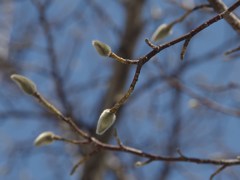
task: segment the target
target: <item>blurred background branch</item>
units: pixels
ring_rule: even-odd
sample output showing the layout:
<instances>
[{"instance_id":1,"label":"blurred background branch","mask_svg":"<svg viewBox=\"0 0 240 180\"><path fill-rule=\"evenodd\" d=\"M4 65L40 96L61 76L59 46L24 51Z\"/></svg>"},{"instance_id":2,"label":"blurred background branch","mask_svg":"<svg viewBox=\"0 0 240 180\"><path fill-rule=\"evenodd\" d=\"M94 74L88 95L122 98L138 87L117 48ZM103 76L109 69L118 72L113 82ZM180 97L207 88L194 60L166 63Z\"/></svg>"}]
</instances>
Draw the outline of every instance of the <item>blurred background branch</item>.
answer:
<instances>
[{"instance_id":1,"label":"blurred background branch","mask_svg":"<svg viewBox=\"0 0 240 180\"><path fill-rule=\"evenodd\" d=\"M5 179L127 179L207 179L216 175L222 179L239 179L240 175L238 166L216 169L220 166L210 165L195 166L190 163L176 163L152 161L141 167L134 167L135 162L146 162L150 160L125 153L101 150L85 160L76 170L73 176L69 176L72 167L87 155L94 151L97 147L93 143L74 146L68 143L57 143L41 148L35 148L32 144L35 137L44 131L51 131L69 139L80 140L65 124L60 122L50 113L46 111L28 96L23 95L10 80L9 76L14 73L23 74L36 82L38 89L51 102L62 111L66 118L70 117L77 126L95 138L106 144L116 144L112 128L102 136L96 136L95 131L99 115L104 109L111 108L123 95L129 87L135 71L131 65L120 64L112 59L99 57L91 45L91 40L98 39L107 43L117 55L129 59L138 59L152 50L143 40L150 37L155 29L162 24L169 24L180 19L194 8L203 6L203 2L199 0L170 0L159 1L131 0L107 1L93 0L54 1L42 0L3 0L0 7L0 81L1 85L0 94L0 139L3 144L0 148L0 178ZM233 159L238 162L239 149L238 140L240 123L239 118L239 55L238 50L226 56L224 53L239 46L239 34L234 32L239 32L239 7L234 12L225 17L225 21L217 22L199 33L188 45L184 60L180 62L181 43L171 46L157 54L147 63L143 66L140 77L133 93L126 104L120 108L114 128L117 128L119 137L122 143L142 151L167 157L183 158L176 149L181 149L185 157L199 157L199 159L213 159L217 161ZM201 24L225 10L236 1L208 1L212 8L200 8L187 16L184 20L174 25L172 34L155 44L160 46L190 32Z\"/></svg>"}]
</instances>

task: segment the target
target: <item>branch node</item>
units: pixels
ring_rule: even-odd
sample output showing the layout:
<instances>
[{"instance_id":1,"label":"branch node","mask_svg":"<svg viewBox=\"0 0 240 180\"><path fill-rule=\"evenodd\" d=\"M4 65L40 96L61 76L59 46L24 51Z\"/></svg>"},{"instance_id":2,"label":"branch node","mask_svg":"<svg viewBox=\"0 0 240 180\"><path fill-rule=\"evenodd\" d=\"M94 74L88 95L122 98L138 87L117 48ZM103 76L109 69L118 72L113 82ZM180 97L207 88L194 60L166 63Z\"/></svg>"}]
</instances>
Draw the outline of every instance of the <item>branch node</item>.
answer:
<instances>
[{"instance_id":1,"label":"branch node","mask_svg":"<svg viewBox=\"0 0 240 180\"><path fill-rule=\"evenodd\" d=\"M184 155L183 154L179 148L176 149L176 150L180 157L184 159L186 159L188 158Z\"/></svg>"},{"instance_id":2,"label":"branch node","mask_svg":"<svg viewBox=\"0 0 240 180\"><path fill-rule=\"evenodd\" d=\"M93 155L98 152L98 149L94 149L93 151L87 154L78 161L73 167L70 173L70 175L73 175L79 166L85 162Z\"/></svg>"},{"instance_id":3,"label":"branch node","mask_svg":"<svg viewBox=\"0 0 240 180\"><path fill-rule=\"evenodd\" d=\"M208 179L213 180L213 178L227 167L227 165L224 165L222 166L215 171L210 177L210 178Z\"/></svg>"},{"instance_id":4,"label":"branch node","mask_svg":"<svg viewBox=\"0 0 240 180\"><path fill-rule=\"evenodd\" d=\"M122 148L123 146L123 144L118 135L117 129L115 127L114 129L114 138L116 139L117 143L119 146L120 147Z\"/></svg>"},{"instance_id":5,"label":"branch node","mask_svg":"<svg viewBox=\"0 0 240 180\"><path fill-rule=\"evenodd\" d=\"M158 50L158 46L154 45L149 39L145 39L146 44L154 50L158 51L156 50Z\"/></svg>"}]
</instances>

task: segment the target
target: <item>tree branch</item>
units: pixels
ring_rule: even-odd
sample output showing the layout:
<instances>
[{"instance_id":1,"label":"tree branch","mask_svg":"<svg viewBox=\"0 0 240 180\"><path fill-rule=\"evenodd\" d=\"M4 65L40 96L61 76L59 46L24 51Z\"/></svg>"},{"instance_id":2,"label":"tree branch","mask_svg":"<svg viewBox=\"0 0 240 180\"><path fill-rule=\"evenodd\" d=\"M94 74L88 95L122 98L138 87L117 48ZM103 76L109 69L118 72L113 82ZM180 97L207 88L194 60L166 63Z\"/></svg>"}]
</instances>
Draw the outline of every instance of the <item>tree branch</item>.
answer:
<instances>
[{"instance_id":1,"label":"tree branch","mask_svg":"<svg viewBox=\"0 0 240 180\"><path fill-rule=\"evenodd\" d=\"M231 13L229 14L227 14L224 18L234 30L238 33L240 33L240 20L235 14ZM208 0L211 5L217 13L222 13L222 12L227 10L227 7L222 0Z\"/></svg>"}]
</instances>

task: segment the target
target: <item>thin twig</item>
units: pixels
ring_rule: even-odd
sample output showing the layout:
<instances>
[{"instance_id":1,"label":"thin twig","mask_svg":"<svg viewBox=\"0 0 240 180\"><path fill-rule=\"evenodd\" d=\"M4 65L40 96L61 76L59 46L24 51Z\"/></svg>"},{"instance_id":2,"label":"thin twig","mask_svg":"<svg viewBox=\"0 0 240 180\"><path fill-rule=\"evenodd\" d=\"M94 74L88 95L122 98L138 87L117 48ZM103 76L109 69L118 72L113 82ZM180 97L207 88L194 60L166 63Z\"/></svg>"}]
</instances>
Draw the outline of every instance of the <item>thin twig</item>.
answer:
<instances>
[{"instance_id":1,"label":"thin twig","mask_svg":"<svg viewBox=\"0 0 240 180\"><path fill-rule=\"evenodd\" d=\"M54 81L55 88L56 90L56 94L65 110L66 110L69 116L73 116L72 109L73 109L72 105L68 101L66 93L64 89L63 78L60 74L60 70L58 64L58 59L56 51L54 47L55 46L54 42L54 38L50 24L46 14L47 9L50 5L51 4L47 1L46 3L40 3L40 2L36 0L32 0L32 4L34 5L38 12L39 16L39 21L45 37L46 39L47 44L47 48L46 48L49 59L51 70L51 75Z\"/></svg>"},{"instance_id":2,"label":"thin twig","mask_svg":"<svg viewBox=\"0 0 240 180\"><path fill-rule=\"evenodd\" d=\"M238 46L238 47L228 51L223 54L228 55L229 55L238 51L240 51L240 46Z\"/></svg>"},{"instance_id":3,"label":"thin twig","mask_svg":"<svg viewBox=\"0 0 240 180\"><path fill-rule=\"evenodd\" d=\"M73 144L78 144L76 145L83 144L88 144L91 142L88 140L75 140L69 139L62 137L58 136L54 136L53 139L57 141L61 141Z\"/></svg>"},{"instance_id":4,"label":"thin twig","mask_svg":"<svg viewBox=\"0 0 240 180\"><path fill-rule=\"evenodd\" d=\"M177 148L177 153L181 156L179 157L186 158L188 158L184 155L183 154L179 148Z\"/></svg>"},{"instance_id":5,"label":"thin twig","mask_svg":"<svg viewBox=\"0 0 240 180\"><path fill-rule=\"evenodd\" d=\"M239 165L240 163L240 159L224 159L220 160L208 159L204 159L184 156L184 159L182 156L178 157L175 157L161 156L149 153L144 152L141 150L127 146L121 143L117 145L113 145L104 143L91 136L82 130L78 128L78 127L71 118L69 118L65 117L62 113L57 113L59 114L54 114L61 120L62 120L68 124L69 124L72 129L76 132L83 138L89 141L83 144L91 144L91 143L95 144L96 147L99 151L99 148L102 149L106 150L124 152L136 155L141 157L148 158L153 160L166 161L183 162L187 162L201 164L205 164L226 165L231 166L234 165ZM33 95L35 97L36 97L48 110L49 106L45 106L46 102L41 102L43 98L42 97L39 92L36 92L37 96ZM52 104L45 99L43 100L48 102L46 103L48 104ZM139 68L141 69L141 64L139 64ZM57 108L52 105L56 110Z\"/></svg>"},{"instance_id":6,"label":"thin twig","mask_svg":"<svg viewBox=\"0 0 240 180\"><path fill-rule=\"evenodd\" d=\"M110 57L114 59L123 64L136 64L140 61L139 60L135 60L125 59L112 52L111 52L109 56Z\"/></svg>"},{"instance_id":7,"label":"thin twig","mask_svg":"<svg viewBox=\"0 0 240 180\"><path fill-rule=\"evenodd\" d=\"M143 59L141 59L140 61L139 59L138 65L137 65L133 80L132 81L130 86L128 90L122 98L117 102L115 104L111 109L112 114L113 113L116 113L121 106L126 102L132 93L138 80L138 78L140 74L141 69L143 64L142 65Z\"/></svg>"},{"instance_id":8,"label":"thin twig","mask_svg":"<svg viewBox=\"0 0 240 180\"><path fill-rule=\"evenodd\" d=\"M121 106L126 102L133 92L139 77L142 66L158 53L164 49L165 49L182 41L185 40L185 41L181 55L182 59L184 55L187 47L187 46L192 38L194 36L198 33L212 24L222 19L227 15L230 13L239 6L240 6L240 1L238 1L230 7L225 11L212 18L199 26L195 29L188 33L170 42L157 46L152 46L152 44L147 41L147 42L151 47L155 48L150 52L137 60L127 60L121 57L120 57L113 53L110 54L110 58L111 57L117 60L122 63L127 64L134 64L130 62L135 62L133 63L138 65L135 72L134 77L128 90L119 101L117 101L110 111L115 114ZM225 110L225 108L223 108L217 104L215 103L211 103L213 104L215 109L220 109L223 113ZM240 115L240 114L238 114L236 115Z\"/></svg>"},{"instance_id":9,"label":"thin twig","mask_svg":"<svg viewBox=\"0 0 240 180\"><path fill-rule=\"evenodd\" d=\"M189 15L193 12L200 9L207 8L211 8L211 5L209 4L204 4L196 6L195 7L189 10L183 15L177 19L175 20L171 23L170 24L174 25L181 22Z\"/></svg>"},{"instance_id":10,"label":"thin twig","mask_svg":"<svg viewBox=\"0 0 240 180\"><path fill-rule=\"evenodd\" d=\"M157 48L153 50L144 56L141 58L144 59L143 65L144 64L150 60L150 59L163 50L180 42L190 38L190 39L197 34L209 26L217 22L222 19L233 11L238 7L240 6L240 1L238 1L235 3L226 10L223 12L215 16L209 20L203 23L196 28L190 32L176 39L166 43L162 45L157 46Z\"/></svg>"},{"instance_id":11,"label":"thin twig","mask_svg":"<svg viewBox=\"0 0 240 180\"><path fill-rule=\"evenodd\" d=\"M185 93L197 100L202 104L208 107L213 110L226 114L238 117L240 116L240 111L237 109L225 107L222 105L212 100L200 95L196 93L185 85L185 84L179 81L178 79L171 77L163 75L161 76L166 79L168 84L172 87L176 89L180 90Z\"/></svg>"},{"instance_id":12,"label":"thin twig","mask_svg":"<svg viewBox=\"0 0 240 180\"><path fill-rule=\"evenodd\" d=\"M186 52L186 50L191 38L187 38L184 43L182 49L180 57L181 57L181 60L183 60Z\"/></svg>"},{"instance_id":13,"label":"thin twig","mask_svg":"<svg viewBox=\"0 0 240 180\"><path fill-rule=\"evenodd\" d=\"M210 177L210 180L213 180L213 178L227 167L227 165L224 165L222 166L215 171Z\"/></svg>"},{"instance_id":14,"label":"thin twig","mask_svg":"<svg viewBox=\"0 0 240 180\"><path fill-rule=\"evenodd\" d=\"M86 138L84 139L89 139L90 137L89 135L80 129L78 127L74 121L70 118L66 117L62 114L60 110L59 110L52 104L46 99L38 92L37 92L34 94L33 95L39 102L41 104L51 112L57 117L61 120L65 122L78 134L82 137Z\"/></svg>"},{"instance_id":15,"label":"thin twig","mask_svg":"<svg viewBox=\"0 0 240 180\"><path fill-rule=\"evenodd\" d=\"M227 166L240 165L240 159L221 159L221 160L197 158L193 157L187 157L180 154L180 157L165 156L155 155L157 154L148 153L138 149L124 145L124 144L113 145L102 142L80 129L72 119L65 116L54 106L50 103L38 93L33 96L48 109L49 109L61 120L69 124L72 129L89 142L88 144L92 143L96 146L96 150L91 153L93 154L97 152L102 149L105 150L123 152L135 155L141 157L147 158L152 161L180 162L184 162L201 164L205 164L220 165ZM128 90L124 96L111 108L112 112L116 112L127 100L133 91L139 77L142 66L158 53L164 49L176 44L187 39L191 39L195 35L212 24L222 19L226 15L230 13L240 5L240 1L238 1L224 12L216 16L199 26L195 29L179 38L165 44L157 46L157 50L155 49L143 57L138 60L130 60L136 64L137 64L136 71L134 77ZM186 91L190 91L178 83L177 88L183 89ZM81 159L78 164L82 163ZM129 61L123 61L126 62L131 62ZM175 80L172 84L174 85ZM225 168L224 166L221 170ZM90 152L89 158L91 154Z\"/></svg>"},{"instance_id":16,"label":"thin twig","mask_svg":"<svg viewBox=\"0 0 240 180\"><path fill-rule=\"evenodd\" d=\"M89 159L89 158L98 152L96 149L86 155L77 162L73 167L70 173L70 175L73 175L79 166Z\"/></svg>"},{"instance_id":17,"label":"thin twig","mask_svg":"<svg viewBox=\"0 0 240 180\"><path fill-rule=\"evenodd\" d=\"M123 144L120 139L117 132L117 129L115 127L114 132L114 136L116 140L118 145L121 147Z\"/></svg>"},{"instance_id":18,"label":"thin twig","mask_svg":"<svg viewBox=\"0 0 240 180\"><path fill-rule=\"evenodd\" d=\"M152 43L149 39L145 39L146 44L154 50L156 48L158 47Z\"/></svg>"},{"instance_id":19,"label":"thin twig","mask_svg":"<svg viewBox=\"0 0 240 180\"><path fill-rule=\"evenodd\" d=\"M232 13L230 14L231 13L227 14L224 18L228 23L236 32L240 33L240 19L234 14ZM208 0L209 2L218 14L219 13L220 13L226 10L227 8L227 7L222 0Z\"/></svg>"}]
</instances>

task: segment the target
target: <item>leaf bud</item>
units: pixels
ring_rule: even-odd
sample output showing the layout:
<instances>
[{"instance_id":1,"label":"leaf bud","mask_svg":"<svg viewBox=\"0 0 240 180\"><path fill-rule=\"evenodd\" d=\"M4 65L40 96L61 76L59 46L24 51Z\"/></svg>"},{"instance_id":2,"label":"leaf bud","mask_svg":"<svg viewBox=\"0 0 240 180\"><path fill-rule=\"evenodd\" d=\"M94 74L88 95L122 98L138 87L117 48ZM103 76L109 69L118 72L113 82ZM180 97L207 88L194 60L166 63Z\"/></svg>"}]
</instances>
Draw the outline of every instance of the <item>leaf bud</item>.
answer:
<instances>
[{"instance_id":1,"label":"leaf bud","mask_svg":"<svg viewBox=\"0 0 240 180\"><path fill-rule=\"evenodd\" d=\"M16 74L12 74L10 77L24 92L30 95L32 95L37 91L35 83L29 79L24 76Z\"/></svg>"},{"instance_id":2,"label":"leaf bud","mask_svg":"<svg viewBox=\"0 0 240 180\"><path fill-rule=\"evenodd\" d=\"M116 119L116 115L109 110L111 109L105 109L101 114L98 121L97 125L96 134L101 135L109 129L115 121Z\"/></svg>"},{"instance_id":3,"label":"leaf bud","mask_svg":"<svg viewBox=\"0 0 240 180\"><path fill-rule=\"evenodd\" d=\"M37 146L41 146L51 144L54 140L55 134L51 133L53 132L47 131L45 132L44 132L37 136L37 137L34 142L34 145Z\"/></svg>"},{"instance_id":4,"label":"leaf bud","mask_svg":"<svg viewBox=\"0 0 240 180\"><path fill-rule=\"evenodd\" d=\"M101 42L97 40L93 40L92 43L92 44L95 48L98 53L102 56L110 56L111 52L111 47L106 44Z\"/></svg>"},{"instance_id":5,"label":"leaf bud","mask_svg":"<svg viewBox=\"0 0 240 180\"><path fill-rule=\"evenodd\" d=\"M151 39L153 40L151 41L155 41L155 42L160 40L166 37L172 33L172 25L164 24L161 25L157 28L153 34Z\"/></svg>"},{"instance_id":6,"label":"leaf bud","mask_svg":"<svg viewBox=\"0 0 240 180\"><path fill-rule=\"evenodd\" d=\"M188 107L194 109L198 108L200 104L198 100L193 98L189 100L188 103Z\"/></svg>"}]
</instances>

